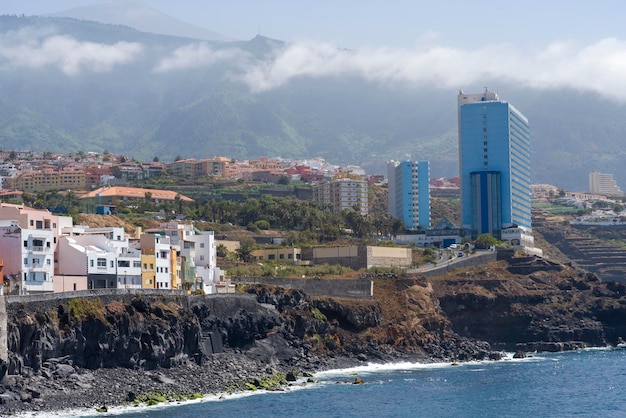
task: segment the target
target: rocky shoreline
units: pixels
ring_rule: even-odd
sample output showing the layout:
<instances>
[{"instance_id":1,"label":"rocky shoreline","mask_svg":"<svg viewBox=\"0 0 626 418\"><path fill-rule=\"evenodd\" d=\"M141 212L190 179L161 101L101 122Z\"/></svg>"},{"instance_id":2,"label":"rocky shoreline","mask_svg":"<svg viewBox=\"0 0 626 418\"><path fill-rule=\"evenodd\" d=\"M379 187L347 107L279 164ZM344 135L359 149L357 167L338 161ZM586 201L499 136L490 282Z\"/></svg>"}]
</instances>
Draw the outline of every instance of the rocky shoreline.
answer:
<instances>
[{"instance_id":1,"label":"rocky shoreline","mask_svg":"<svg viewBox=\"0 0 626 418\"><path fill-rule=\"evenodd\" d=\"M371 363L413 362L426 363L500 359L502 352L560 351L612 345L626 332L626 288L620 284L599 281L595 276L566 266L548 270L529 259L524 271L509 272L512 265L502 261L486 267L455 271L441 277L391 277L376 279L373 300L311 298L299 290L253 285L234 295L193 296L135 295L14 303L7 307L8 361L0 364L0 416L82 409L95 411L100 408L127 405L158 395L156 401L178 402L201 395L217 395L257 388L272 380L272 391L293 382L295 376Z\"/></svg>"},{"instance_id":2,"label":"rocky shoreline","mask_svg":"<svg viewBox=\"0 0 626 418\"><path fill-rule=\"evenodd\" d=\"M376 302L351 306L349 301L320 300L316 302L299 291L257 287L250 290L251 294L222 297L178 298L135 296L127 300L73 300L26 304L16 304L9 309L9 362L0 364L0 415L35 413L81 409L95 411L123 405L132 405L152 394L167 394L160 399L180 401L198 396L246 390L268 378L282 375L280 384L288 385L293 378L324 370L345 368L369 363L384 363L401 361L426 362L478 358L498 358L489 354L488 345L464 339L446 340L445 346L428 345L431 354L420 347L397 348L361 334L381 323L381 313ZM280 385L270 388L279 391Z\"/></svg>"},{"instance_id":3,"label":"rocky shoreline","mask_svg":"<svg viewBox=\"0 0 626 418\"><path fill-rule=\"evenodd\" d=\"M293 358L286 362L277 362L275 357L265 358L266 348L257 347L247 352L237 351L215 354L203 360L202 364L190 362L170 368L159 368L151 370L136 370L125 368L104 368L92 370L73 366L70 358L50 359L44 371L38 374L6 375L0 384L0 416L14 415L27 416L49 413L62 415L63 411L80 410L90 414L105 412L114 407L151 406L139 401L143 398L161 396L161 404L174 404L193 399L197 399L199 395L223 397L240 391L251 390L248 382L258 382L278 376L282 377L278 385L268 388L268 390L286 390L288 386L313 383L314 373L327 370L348 368L369 363L364 358L307 356L298 359ZM388 356L387 362L408 361L426 363L434 361L402 355ZM294 381L300 377L300 384Z\"/></svg>"}]
</instances>

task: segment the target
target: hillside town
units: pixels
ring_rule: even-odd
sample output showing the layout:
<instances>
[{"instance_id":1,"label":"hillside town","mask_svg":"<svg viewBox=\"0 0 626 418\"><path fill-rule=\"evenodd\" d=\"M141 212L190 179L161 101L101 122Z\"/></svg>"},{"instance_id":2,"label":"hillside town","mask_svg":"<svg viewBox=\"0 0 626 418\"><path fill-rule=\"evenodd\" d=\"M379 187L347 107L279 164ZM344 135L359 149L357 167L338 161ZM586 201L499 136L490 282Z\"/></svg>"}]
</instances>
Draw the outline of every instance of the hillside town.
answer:
<instances>
[{"instance_id":1,"label":"hillside town","mask_svg":"<svg viewBox=\"0 0 626 418\"><path fill-rule=\"evenodd\" d=\"M361 167L335 167L320 159L301 161L262 158L238 163L224 157L200 160L188 159L167 163L156 161L144 163L105 153L80 153L75 155L37 154L30 152L1 153L2 163L2 202L0 206L0 255L5 294L36 294L94 289L161 289L210 294L232 292L234 287L217 261L217 246L235 252L240 246L239 241L229 241L225 233L217 237L213 231L202 231L194 226L193 220L167 219L150 228L135 227L131 232L120 226L92 226L75 224L73 216L23 205L23 195L54 191L75 194L77 199L88 203L84 207L100 215L112 215L121 201L129 205L149 199L155 202L194 202L191 198L170 190L133 187L150 178L172 176L183 181L206 177L273 183L299 181L309 185L310 191L304 198L313 199L335 211L352 210L366 217L369 210L369 186L384 183L392 194L398 189L393 172L413 163L389 161L388 176L366 176ZM360 245L306 249L281 245L281 237L266 239L257 237L257 245L250 255L250 260L308 266L330 263L356 269L379 267L410 267L416 264L405 247L385 248L383 254L375 246ZM430 222L430 197L459 198L459 179L430 179L427 166L421 177L429 181L414 188L422 199L408 218L401 212L393 212L390 199L389 214L404 220L403 228L391 237L396 244L451 249L467 238L460 227L446 219L433 227ZM532 185L532 198L550 198L563 204L582 208L598 206L596 202L614 202L603 206L604 212L592 211L577 223L594 216L594 222L602 221L607 207L619 206L619 189L611 182L596 193L566 192L550 185ZM501 232L501 239L532 254L541 254L520 228L513 227ZM413 215L421 222L411 223ZM155 213L155 220L164 218ZM610 222L616 222L614 213Z\"/></svg>"}]
</instances>

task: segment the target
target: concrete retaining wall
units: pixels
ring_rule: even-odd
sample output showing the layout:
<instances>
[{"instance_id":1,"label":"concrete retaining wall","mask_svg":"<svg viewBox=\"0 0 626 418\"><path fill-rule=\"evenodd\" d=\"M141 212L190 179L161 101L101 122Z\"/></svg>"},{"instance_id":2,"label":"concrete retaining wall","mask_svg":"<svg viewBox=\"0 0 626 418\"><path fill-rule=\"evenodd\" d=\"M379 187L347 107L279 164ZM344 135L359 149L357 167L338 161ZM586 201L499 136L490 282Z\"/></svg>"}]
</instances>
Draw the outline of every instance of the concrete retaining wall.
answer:
<instances>
[{"instance_id":1,"label":"concrete retaining wall","mask_svg":"<svg viewBox=\"0 0 626 418\"><path fill-rule=\"evenodd\" d=\"M260 277L253 278L247 277L231 277L232 283L251 284L264 284L293 289L299 289L312 296L323 296L352 298L369 299L373 297L373 281L364 279L321 279L317 278L303 279L292 279L282 278Z\"/></svg>"}]
</instances>

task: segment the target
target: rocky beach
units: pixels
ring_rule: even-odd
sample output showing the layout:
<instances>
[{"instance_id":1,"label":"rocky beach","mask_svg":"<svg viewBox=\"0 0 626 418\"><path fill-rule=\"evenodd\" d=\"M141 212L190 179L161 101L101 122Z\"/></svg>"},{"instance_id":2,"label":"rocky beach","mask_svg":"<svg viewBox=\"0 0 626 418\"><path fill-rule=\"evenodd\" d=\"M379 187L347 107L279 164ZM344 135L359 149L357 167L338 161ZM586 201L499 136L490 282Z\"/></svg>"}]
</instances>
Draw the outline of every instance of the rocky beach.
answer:
<instances>
[{"instance_id":1,"label":"rocky beach","mask_svg":"<svg viewBox=\"0 0 626 418\"><path fill-rule=\"evenodd\" d=\"M116 295L8 304L8 361L1 365L0 415L84 408L95 411L117 406L184 400L210 394L222 394L259 388L277 390L317 371L363 364L404 361L425 362L455 362L469 360L499 360L502 351L556 351L613 344L623 334L626 315L623 284L601 281L592 274L567 266L530 258L519 260L502 260L482 266L451 271L445 275L428 279L422 276L375 277L373 300L311 297L298 290L259 285L243 287L234 295Z\"/></svg>"}]
</instances>

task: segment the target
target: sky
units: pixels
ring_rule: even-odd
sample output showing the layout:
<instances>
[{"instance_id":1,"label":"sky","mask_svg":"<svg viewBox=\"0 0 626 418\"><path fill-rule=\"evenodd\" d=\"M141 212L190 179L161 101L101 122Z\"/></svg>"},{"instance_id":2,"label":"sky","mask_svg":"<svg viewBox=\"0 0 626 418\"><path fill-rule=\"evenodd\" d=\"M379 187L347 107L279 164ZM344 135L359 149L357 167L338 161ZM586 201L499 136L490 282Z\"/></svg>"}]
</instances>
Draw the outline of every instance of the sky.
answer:
<instances>
[{"instance_id":1,"label":"sky","mask_svg":"<svg viewBox=\"0 0 626 418\"><path fill-rule=\"evenodd\" d=\"M626 11L626 2L573 0L565 2L555 0L506 2L495 0L483 0L476 2L464 0L440 1L404 0L324 0L297 2L282 0L233 0L229 1L191 0L140 0L145 4L181 20L239 39L251 39L260 30L263 35L286 41L317 41L332 42L347 48L381 45L410 48L425 43L434 43L451 47L478 48L501 43L509 43L523 47L538 47L554 42L575 42L588 43L611 37L624 38L625 27L622 21ZM105 3L105 0L1 0L0 14L21 14L32 15L52 13L76 7Z\"/></svg>"},{"instance_id":2,"label":"sky","mask_svg":"<svg viewBox=\"0 0 626 418\"><path fill-rule=\"evenodd\" d=\"M472 1L370 0L324 0L301 2L270 0L241 0L221 1L199 0L141 0L147 5L176 18L236 39L251 40L259 31L262 35L292 43L271 65L245 69L244 80L255 90L266 90L285 83L297 76L321 77L349 73L384 82L395 81L426 82L448 88L482 84L484 78L501 78L534 88L556 88L567 87L594 91L615 100L626 101L626 25L622 22L626 12L626 2L598 0L594 2L579 0L564 2L555 0L506 2L491 0ZM101 0L0 0L0 14L44 14L106 2ZM233 56L218 56L204 45L189 45L155 66L155 71L175 71L191 66L210 65L220 59L233 59ZM93 62L110 56L110 62L98 62L92 68L104 72L130 61L141 52L141 45L122 45L116 50L104 45L90 58ZM79 51L89 52L80 44L72 44L72 39L50 45L42 39L35 53L48 48L69 47L70 58L58 58L60 66L70 61L68 74L74 74L89 66L84 63L84 56L76 57ZM15 39L0 41L0 57L26 57L27 53L13 50Z\"/></svg>"}]
</instances>

